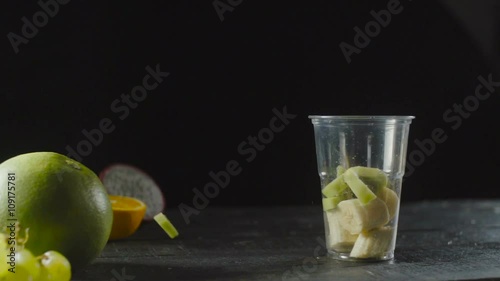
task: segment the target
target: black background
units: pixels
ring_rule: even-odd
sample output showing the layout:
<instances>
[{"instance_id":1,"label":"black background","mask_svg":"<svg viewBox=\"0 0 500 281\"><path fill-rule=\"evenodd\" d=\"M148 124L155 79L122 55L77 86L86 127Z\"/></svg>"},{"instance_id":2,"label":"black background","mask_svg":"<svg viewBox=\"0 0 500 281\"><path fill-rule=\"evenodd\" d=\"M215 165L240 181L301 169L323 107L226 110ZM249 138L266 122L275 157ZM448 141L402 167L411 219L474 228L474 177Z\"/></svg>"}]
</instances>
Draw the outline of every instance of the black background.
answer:
<instances>
[{"instance_id":1,"label":"black background","mask_svg":"<svg viewBox=\"0 0 500 281\"><path fill-rule=\"evenodd\" d=\"M82 131L96 129L103 118L110 118L116 128L81 161L97 173L112 162L123 162L138 166L152 176L164 190L168 206L192 202L192 188L201 188L210 181L209 172L222 170L229 160L241 162L243 170L210 204L217 205L319 204L320 195L312 127L308 114L359 114L416 115L411 127L408 153L418 148L413 141L429 138L433 129L442 127L449 137L404 181L403 200L470 197L500 197L495 173L498 166L498 92L492 93L455 131L443 118L444 112L473 94L480 75L487 77L498 65L498 24L493 22L498 10L491 1L455 1L451 8L443 2L401 1L403 12L392 16L390 23L348 64L339 47L340 42L353 43L355 25L362 28L373 19L369 11L385 9L389 1L244 1L231 12L225 12L221 21L211 1L165 1L95 2L73 0L59 7L59 12L26 44L20 44L18 55L14 51L7 36L8 32L21 33L23 15L30 19L41 8L35 1L15 2L15 6L2 8L3 18L1 48L1 158L5 159L21 153L36 151L54 151L67 154L66 145L75 148L84 138ZM238 145L267 126L275 108L281 110L286 106L288 112L298 116L248 164L237 150ZM139 84L147 73L144 67L157 65L170 75L122 120L109 108L113 101Z\"/></svg>"}]
</instances>

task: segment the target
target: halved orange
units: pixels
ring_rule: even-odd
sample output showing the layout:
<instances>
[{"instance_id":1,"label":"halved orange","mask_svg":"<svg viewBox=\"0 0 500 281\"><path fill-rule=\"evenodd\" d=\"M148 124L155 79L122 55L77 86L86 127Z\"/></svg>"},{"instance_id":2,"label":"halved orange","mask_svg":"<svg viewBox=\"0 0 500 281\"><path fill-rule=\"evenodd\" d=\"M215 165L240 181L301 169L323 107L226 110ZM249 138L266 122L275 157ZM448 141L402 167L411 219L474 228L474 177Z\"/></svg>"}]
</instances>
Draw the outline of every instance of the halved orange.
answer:
<instances>
[{"instance_id":1,"label":"halved orange","mask_svg":"<svg viewBox=\"0 0 500 281\"><path fill-rule=\"evenodd\" d=\"M140 200L136 198L124 196L110 195L109 196L113 212L113 221L112 228L109 240L115 240L125 238L131 235L136 232L142 221L146 212L147 207L145 203Z\"/></svg>"}]
</instances>

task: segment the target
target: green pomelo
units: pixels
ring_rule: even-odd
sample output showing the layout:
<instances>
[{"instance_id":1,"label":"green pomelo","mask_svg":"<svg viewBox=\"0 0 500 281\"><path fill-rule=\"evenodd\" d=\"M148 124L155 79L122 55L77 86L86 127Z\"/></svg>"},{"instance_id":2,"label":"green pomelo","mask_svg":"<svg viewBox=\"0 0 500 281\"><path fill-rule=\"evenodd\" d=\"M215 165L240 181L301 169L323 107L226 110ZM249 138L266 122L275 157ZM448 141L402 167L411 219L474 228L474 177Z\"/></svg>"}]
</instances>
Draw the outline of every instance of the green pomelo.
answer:
<instances>
[{"instance_id":1,"label":"green pomelo","mask_svg":"<svg viewBox=\"0 0 500 281\"><path fill-rule=\"evenodd\" d=\"M0 222L3 232L9 223L8 219L16 217L22 229L29 228L29 237L26 246L36 257L50 250L61 252L70 262L72 269L76 270L91 263L103 250L109 238L113 217L111 205L108 195L102 183L95 173L82 164L64 155L52 152L32 152L13 157L0 164ZM12 217L11 212L8 208L8 188L15 186L15 197L15 210ZM15 180L8 180L9 173L15 174Z\"/></svg>"}]
</instances>

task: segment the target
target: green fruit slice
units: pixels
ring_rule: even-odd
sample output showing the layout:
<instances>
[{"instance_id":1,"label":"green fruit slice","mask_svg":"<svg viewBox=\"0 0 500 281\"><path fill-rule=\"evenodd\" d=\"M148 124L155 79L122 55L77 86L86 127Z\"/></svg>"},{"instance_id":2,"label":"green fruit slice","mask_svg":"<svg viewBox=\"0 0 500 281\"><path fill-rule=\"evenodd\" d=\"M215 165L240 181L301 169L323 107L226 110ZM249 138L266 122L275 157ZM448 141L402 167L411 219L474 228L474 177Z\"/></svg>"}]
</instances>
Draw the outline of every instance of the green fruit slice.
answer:
<instances>
[{"instance_id":1,"label":"green fruit slice","mask_svg":"<svg viewBox=\"0 0 500 281\"><path fill-rule=\"evenodd\" d=\"M337 174L337 178L338 177L343 174L346 170L342 165L338 165L340 166L337 166L336 170Z\"/></svg>"},{"instance_id":2,"label":"green fruit slice","mask_svg":"<svg viewBox=\"0 0 500 281\"><path fill-rule=\"evenodd\" d=\"M356 196L362 204L366 204L378 197L372 191L358 176L354 169L350 167L342 176L345 182Z\"/></svg>"},{"instance_id":3,"label":"green fruit slice","mask_svg":"<svg viewBox=\"0 0 500 281\"><path fill-rule=\"evenodd\" d=\"M380 169L368 167L357 166L350 169L356 173L359 178L363 181L363 183L370 187L373 192L378 195L386 186L388 181L387 175Z\"/></svg>"},{"instance_id":4,"label":"green fruit slice","mask_svg":"<svg viewBox=\"0 0 500 281\"><path fill-rule=\"evenodd\" d=\"M154 219L160 226L169 236L169 237L173 239L179 235L178 231L176 229L172 223L171 224L170 220L161 212L154 216Z\"/></svg>"},{"instance_id":5,"label":"green fruit slice","mask_svg":"<svg viewBox=\"0 0 500 281\"><path fill-rule=\"evenodd\" d=\"M324 187L322 191L322 192L326 197L330 197L339 196L348 186L344 180L343 175L341 175Z\"/></svg>"},{"instance_id":6,"label":"green fruit slice","mask_svg":"<svg viewBox=\"0 0 500 281\"><path fill-rule=\"evenodd\" d=\"M333 209L337 207L338 203L339 203L344 199L341 197L336 196L328 198L323 198L322 200L323 210L326 211Z\"/></svg>"}]
</instances>

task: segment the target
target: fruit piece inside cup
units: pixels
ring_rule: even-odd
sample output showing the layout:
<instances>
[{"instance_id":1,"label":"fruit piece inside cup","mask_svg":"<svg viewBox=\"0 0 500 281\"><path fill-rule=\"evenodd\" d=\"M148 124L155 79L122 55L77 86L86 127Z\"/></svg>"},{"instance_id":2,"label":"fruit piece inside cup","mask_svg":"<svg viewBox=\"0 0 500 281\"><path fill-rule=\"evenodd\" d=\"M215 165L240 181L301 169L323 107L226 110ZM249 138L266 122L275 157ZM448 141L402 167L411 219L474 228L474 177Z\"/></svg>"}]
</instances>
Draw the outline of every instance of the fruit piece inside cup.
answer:
<instances>
[{"instance_id":1,"label":"fruit piece inside cup","mask_svg":"<svg viewBox=\"0 0 500 281\"><path fill-rule=\"evenodd\" d=\"M357 234L352 234L343 227L340 223L341 212L337 209L326 211L326 219L328 224L327 247L334 250L342 252L346 252L351 250L358 236Z\"/></svg>"},{"instance_id":2,"label":"fruit piece inside cup","mask_svg":"<svg viewBox=\"0 0 500 281\"><path fill-rule=\"evenodd\" d=\"M346 183L362 204L366 204L377 197L373 191L360 179L356 173L356 172L351 169L348 169L342 176L344 180Z\"/></svg>"},{"instance_id":3,"label":"fruit piece inside cup","mask_svg":"<svg viewBox=\"0 0 500 281\"><path fill-rule=\"evenodd\" d=\"M382 257L390 251L392 247L393 235L393 228L389 227L382 227L380 228L374 229L368 232L362 232L358 237L350 253L350 257L357 258L378 258Z\"/></svg>"},{"instance_id":4,"label":"fruit piece inside cup","mask_svg":"<svg viewBox=\"0 0 500 281\"><path fill-rule=\"evenodd\" d=\"M323 210L326 211L337 208L338 203L339 203L343 200L342 197L336 196L335 197L325 198L322 199Z\"/></svg>"},{"instance_id":5,"label":"fruit piece inside cup","mask_svg":"<svg viewBox=\"0 0 500 281\"><path fill-rule=\"evenodd\" d=\"M344 200L337 205L340 212L339 220L341 225L352 234L359 234L363 231L367 231L384 225L389 222L389 215L386 204L380 198L376 198L365 205L358 199Z\"/></svg>"},{"instance_id":6,"label":"fruit piece inside cup","mask_svg":"<svg viewBox=\"0 0 500 281\"><path fill-rule=\"evenodd\" d=\"M374 193L378 195L383 188L387 186L388 182L388 178L386 174L381 170L376 168L357 166L349 169L356 174L360 180L370 188Z\"/></svg>"},{"instance_id":7,"label":"fruit piece inside cup","mask_svg":"<svg viewBox=\"0 0 500 281\"><path fill-rule=\"evenodd\" d=\"M337 177L322 189L323 196L328 197L340 196L349 186L350 189L361 202L365 204L374 199L376 196L387 184L388 179L384 172L378 169L374 168L358 166L352 167L346 170L341 166L337 166Z\"/></svg>"},{"instance_id":8,"label":"fruit piece inside cup","mask_svg":"<svg viewBox=\"0 0 500 281\"><path fill-rule=\"evenodd\" d=\"M341 195L344 190L348 188L348 186L346 182L345 183L344 178L341 174L341 176L339 176L334 180L333 181L323 188L322 193L327 197L333 197Z\"/></svg>"},{"instance_id":9,"label":"fruit piece inside cup","mask_svg":"<svg viewBox=\"0 0 500 281\"><path fill-rule=\"evenodd\" d=\"M322 199L322 203L327 227L327 245L330 249L341 252L351 252L350 257L357 258L376 258L388 252L392 246L393 228L386 225L395 217L399 204L399 199L396 193L390 188L387 175L381 170L376 168L359 166L352 167L345 170L341 165L337 169L337 178L323 188L322 193L327 197Z\"/></svg>"},{"instance_id":10,"label":"fruit piece inside cup","mask_svg":"<svg viewBox=\"0 0 500 281\"><path fill-rule=\"evenodd\" d=\"M387 187L384 187L380 195L380 197L386 204L389 214L389 218L392 219L394 218L397 212L398 207L399 203L399 198L396 193L391 189Z\"/></svg>"}]
</instances>

